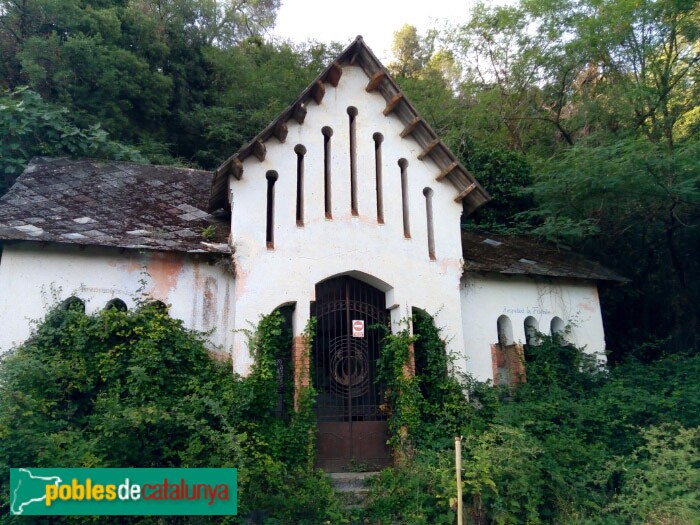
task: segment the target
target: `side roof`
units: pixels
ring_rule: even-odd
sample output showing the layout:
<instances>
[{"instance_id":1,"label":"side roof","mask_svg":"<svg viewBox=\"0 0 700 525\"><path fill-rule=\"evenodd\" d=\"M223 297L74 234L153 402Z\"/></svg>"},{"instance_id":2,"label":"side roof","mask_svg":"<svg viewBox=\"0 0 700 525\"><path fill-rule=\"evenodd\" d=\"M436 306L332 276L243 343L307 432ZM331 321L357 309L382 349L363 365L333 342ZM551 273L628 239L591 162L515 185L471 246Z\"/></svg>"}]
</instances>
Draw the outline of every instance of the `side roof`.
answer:
<instances>
[{"instance_id":1,"label":"side roof","mask_svg":"<svg viewBox=\"0 0 700 525\"><path fill-rule=\"evenodd\" d=\"M213 173L181 168L147 165L124 162L35 158L5 196L0 199L0 241L20 240L197 253L230 253L229 243L230 221L210 215L207 211L207 198ZM202 229L215 224L215 234L209 241L203 237Z\"/></svg>"},{"instance_id":2,"label":"side roof","mask_svg":"<svg viewBox=\"0 0 700 525\"><path fill-rule=\"evenodd\" d=\"M465 271L470 272L497 273L507 275L532 275L562 278L570 278L587 280L627 282L628 280L596 262L591 261L574 252L524 236L504 236L462 231L462 247Z\"/></svg>"},{"instance_id":3,"label":"side roof","mask_svg":"<svg viewBox=\"0 0 700 525\"><path fill-rule=\"evenodd\" d=\"M436 177L438 181L446 179L455 187L455 201L464 203L465 213L469 214L490 200L490 196L435 133L428 123L421 117L382 64L359 35L302 93L298 99L288 107L260 133L220 165L216 172L212 186L208 210L214 211L220 208L229 208L228 195L228 183L230 176L240 180L243 174L243 160L253 154L260 160L264 160L266 152L265 142L273 137L280 142L285 142L287 134L287 123L291 118L303 125L309 103L321 104L325 93L325 83L336 87L341 79L343 65L360 66L369 77L366 92L378 91L385 99L387 103L383 112L385 116L394 113L404 125L401 138L410 136L417 141L422 150L417 159L431 158L437 166Z\"/></svg>"}]
</instances>

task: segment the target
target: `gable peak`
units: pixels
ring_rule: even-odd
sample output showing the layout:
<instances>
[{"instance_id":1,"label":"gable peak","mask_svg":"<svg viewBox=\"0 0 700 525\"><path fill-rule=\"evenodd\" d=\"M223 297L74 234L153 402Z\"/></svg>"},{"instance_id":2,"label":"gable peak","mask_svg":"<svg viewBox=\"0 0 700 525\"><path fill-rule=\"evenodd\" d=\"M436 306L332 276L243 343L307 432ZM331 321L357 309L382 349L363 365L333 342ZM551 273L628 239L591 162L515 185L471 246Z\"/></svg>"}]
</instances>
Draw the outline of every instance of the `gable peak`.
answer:
<instances>
[{"instance_id":1,"label":"gable peak","mask_svg":"<svg viewBox=\"0 0 700 525\"><path fill-rule=\"evenodd\" d=\"M287 134L287 121L293 119L302 126L306 116L308 104L312 101L317 105L322 105L327 83L337 88L343 73L343 66L359 66L369 78L365 90L370 93L376 92L383 96L387 104L382 113L386 116L393 114L405 125L400 134L401 138L412 137L422 148L417 157L420 162L429 157L437 167L435 177L437 181L447 180L456 188L455 201L462 201L467 215L490 200L489 194L440 139L407 98L389 72L363 40L359 34L314 80L295 101L255 137L222 163L218 168L213 181L209 205L210 211L229 206L228 197L228 183L231 176L239 180L243 175L243 161L252 154L260 161L265 160L266 150L265 143L273 137L281 143L285 142Z\"/></svg>"}]
</instances>

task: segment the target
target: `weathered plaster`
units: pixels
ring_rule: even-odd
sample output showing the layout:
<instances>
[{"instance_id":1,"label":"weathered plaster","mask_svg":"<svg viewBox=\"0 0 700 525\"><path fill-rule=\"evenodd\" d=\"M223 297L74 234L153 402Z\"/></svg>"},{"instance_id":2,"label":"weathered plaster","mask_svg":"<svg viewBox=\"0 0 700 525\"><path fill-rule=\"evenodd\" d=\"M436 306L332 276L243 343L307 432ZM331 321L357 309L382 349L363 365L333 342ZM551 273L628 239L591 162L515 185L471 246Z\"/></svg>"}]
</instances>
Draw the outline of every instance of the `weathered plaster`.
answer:
<instances>
[{"instance_id":1,"label":"weathered plaster","mask_svg":"<svg viewBox=\"0 0 700 525\"><path fill-rule=\"evenodd\" d=\"M526 343L525 320L532 316L538 324L539 332L549 334L552 318L559 317L572 328L567 338L570 342L592 353L601 353L605 351L605 339L599 301L595 283L555 280L534 279L520 276L510 276L466 274L462 279L461 295L464 336L464 358L460 366L481 380L494 379L490 347L498 342L497 323L499 316L506 315L511 320L514 344Z\"/></svg>"},{"instance_id":2,"label":"weathered plaster","mask_svg":"<svg viewBox=\"0 0 700 525\"><path fill-rule=\"evenodd\" d=\"M285 302L296 302L295 333L300 334L309 316L309 302L313 300L315 284L330 277L348 273L373 284L387 293L387 307L392 309L393 323L410 314L410 307L415 306L437 315L437 323L448 327L451 349L462 349L459 279L461 274L460 205L454 201L455 189L448 181L438 182L434 179L440 171L431 160L417 160L421 148L413 139L399 137L404 126L396 116L382 114L387 102L379 93L366 93L368 77L359 67L343 67L343 74L337 89L327 84L322 104L309 103L306 118L302 126L290 119L285 144L272 137L266 144L267 152L264 162L251 155L245 160L242 180L231 179L232 207L232 234L235 241L236 285L236 327L243 328ZM349 106L356 107L358 217L351 214L350 184ZM324 200L324 139L321 130L325 125L332 128L332 220L325 217ZM384 225L377 222L375 172L375 143L372 135L377 132L382 133ZM304 159L304 226L296 226L296 175L297 156L293 148L298 144L305 145L307 152ZM267 170L277 170L279 177L275 184L274 250L266 247ZM408 187L411 239L404 239L399 158L408 159ZM435 248L437 260L431 262L428 249L425 186L433 189ZM238 372L245 372L250 364L244 337L236 335L234 343Z\"/></svg>"},{"instance_id":3,"label":"weathered plaster","mask_svg":"<svg viewBox=\"0 0 700 525\"><path fill-rule=\"evenodd\" d=\"M4 291L0 298L0 354L25 340L30 334L30 322L42 319L49 307L71 296L80 297L86 304L86 312L91 313L103 308L110 299L120 298L132 309L135 305L135 299L141 291L153 298L170 305L170 315L183 321L186 327L203 331L214 330L209 337L211 348L227 354L231 351L232 333L228 326L232 308L229 288L233 282L233 278L215 265L210 264L202 257L173 252L123 251L111 248L90 247L83 249L68 245L51 245L43 247L36 243L21 243L4 246L0 268L0 289Z\"/></svg>"}]
</instances>

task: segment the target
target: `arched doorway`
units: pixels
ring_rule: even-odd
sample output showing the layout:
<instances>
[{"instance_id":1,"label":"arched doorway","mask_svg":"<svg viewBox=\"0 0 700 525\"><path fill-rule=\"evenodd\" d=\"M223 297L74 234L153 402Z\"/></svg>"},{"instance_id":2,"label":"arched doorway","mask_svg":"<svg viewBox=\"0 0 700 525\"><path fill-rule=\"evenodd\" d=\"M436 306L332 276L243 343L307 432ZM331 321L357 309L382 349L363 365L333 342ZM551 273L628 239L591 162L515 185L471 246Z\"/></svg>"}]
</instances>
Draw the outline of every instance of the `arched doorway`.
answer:
<instances>
[{"instance_id":1,"label":"arched doorway","mask_svg":"<svg viewBox=\"0 0 700 525\"><path fill-rule=\"evenodd\" d=\"M316 301L311 304L311 314L317 318L316 332L313 342L311 367L314 385L317 391L316 409L317 415L317 466L332 472L359 468L378 469L391 463L391 453L386 444L388 437L387 414L382 409L384 386L376 382L376 366L379 356L382 331L370 327L377 324L387 325L388 319L384 293L370 285L349 276L340 276L316 284ZM364 321L364 335L353 331L354 321Z\"/></svg>"}]
</instances>

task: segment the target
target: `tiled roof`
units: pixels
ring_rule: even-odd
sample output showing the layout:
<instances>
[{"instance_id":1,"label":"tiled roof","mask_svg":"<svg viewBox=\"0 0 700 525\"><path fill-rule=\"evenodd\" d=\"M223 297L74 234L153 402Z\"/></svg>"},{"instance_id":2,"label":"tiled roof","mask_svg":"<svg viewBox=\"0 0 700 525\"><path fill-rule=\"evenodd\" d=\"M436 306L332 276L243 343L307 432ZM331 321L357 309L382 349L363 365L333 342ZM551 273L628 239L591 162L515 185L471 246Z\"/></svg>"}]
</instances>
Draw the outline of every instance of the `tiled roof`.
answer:
<instances>
[{"instance_id":1,"label":"tiled roof","mask_svg":"<svg viewBox=\"0 0 700 525\"><path fill-rule=\"evenodd\" d=\"M462 247L465 270L471 272L496 273L511 275L517 274L593 280L625 282L627 280L614 272L567 249L538 241L533 238L518 236L499 236L468 231L462 231Z\"/></svg>"},{"instance_id":2,"label":"tiled roof","mask_svg":"<svg viewBox=\"0 0 700 525\"><path fill-rule=\"evenodd\" d=\"M49 159L38 158L33 160L6 195L0 199L0 241L22 240L186 252L229 253L230 220L210 215L206 210L213 175L209 172L180 168L147 165L124 162L100 162L87 160ZM215 235L210 241L204 238L201 229L215 225Z\"/></svg>"},{"instance_id":3,"label":"tiled roof","mask_svg":"<svg viewBox=\"0 0 700 525\"><path fill-rule=\"evenodd\" d=\"M146 165L124 162L100 162L87 160L47 159L38 158L33 160L8 193L0 199L0 241L18 240L182 252L230 254L230 221L227 216L209 214L206 210L212 176L210 172L171 167ZM502 236L462 231L462 247L465 271L472 272L530 275L591 280L626 281L614 272L567 249L524 237ZM206 240L201 230L212 225L216 226L214 239Z\"/></svg>"},{"instance_id":4,"label":"tiled roof","mask_svg":"<svg viewBox=\"0 0 700 525\"><path fill-rule=\"evenodd\" d=\"M254 138L219 166L212 187L208 210L212 211L228 206L229 178L241 179L243 169L242 161L252 154L263 160L266 152L265 142L273 137L280 142L285 142L287 134L287 123L291 118L303 125L308 104L321 104L325 93L325 85L337 86L342 80L342 66L360 66L369 78L366 92L378 91L386 101L384 115L395 114L404 126L401 137L412 137L423 148L417 159L430 158L436 165L436 180L450 182L455 189L455 200L463 202L465 213L469 214L490 200L490 195L439 138L428 123L421 117L386 69L359 35L302 93L297 100L285 109L282 113Z\"/></svg>"}]
</instances>

